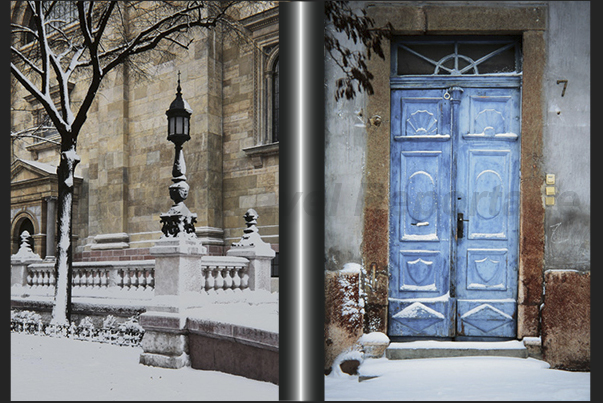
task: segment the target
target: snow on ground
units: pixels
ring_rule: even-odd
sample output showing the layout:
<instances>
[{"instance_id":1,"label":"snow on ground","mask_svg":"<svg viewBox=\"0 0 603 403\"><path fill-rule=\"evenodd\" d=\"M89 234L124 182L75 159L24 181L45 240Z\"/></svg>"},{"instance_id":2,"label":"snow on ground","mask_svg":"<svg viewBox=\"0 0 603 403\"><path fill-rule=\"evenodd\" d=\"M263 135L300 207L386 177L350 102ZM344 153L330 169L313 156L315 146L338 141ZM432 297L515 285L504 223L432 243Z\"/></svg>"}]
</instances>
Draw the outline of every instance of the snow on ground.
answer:
<instances>
[{"instance_id":1,"label":"snow on ground","mask_svg":"<svg viewBox=\"0 0 603 403\"><path fill-rule=\"evenodd\" d=\"M279 333L279 306L278 302L279 294L261 290L254 290L256 291L245 293L219 294L213 297L212 303L199 308L190 309L186 311L186 315L190 318L200 319L227 323L264 330L276 333Z\"/></svg>"},{"instance_id":2,"label":"snow on ground","mask_svg":"<svg viewBox=\"0 0 603 403\"><path fill-rule=\"evenodd\" d=\"M505 400L509 401L554 400L590 400L590 372L573 372L550 369L546 362L531 358L491 357L455 357L406 360L366 359L359 368L359 376L378 376L359 382L359 377L333 371L330 375L325 377L325 400L395 400L399 401L414 400L434 401L439 400Z\"/></svg>"},{"instance_id":3,"label":"snow on ground","mask_svg":"<svg viewBox=\"0 0 603 403\"><path fill-rule=\"evenodd\" d=\"M206 371L183 368L179 370L150 367L139 364L139 359L142 349L135 347L124 347L106 344L68 339L11 333L11 400L75 400L79 401L100 400L175 400L278 400L278 385L249 379L216 371Z\"/></svg>"}]
</instances>

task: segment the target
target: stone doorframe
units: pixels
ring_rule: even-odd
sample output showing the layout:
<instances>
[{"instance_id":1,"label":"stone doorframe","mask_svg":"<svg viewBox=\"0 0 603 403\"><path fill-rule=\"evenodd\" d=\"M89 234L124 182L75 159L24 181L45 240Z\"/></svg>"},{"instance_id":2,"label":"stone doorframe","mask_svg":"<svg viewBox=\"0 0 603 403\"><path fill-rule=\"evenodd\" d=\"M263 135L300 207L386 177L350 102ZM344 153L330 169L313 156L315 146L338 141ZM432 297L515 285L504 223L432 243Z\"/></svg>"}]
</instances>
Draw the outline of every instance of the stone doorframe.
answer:
<instances>
[{"instance_id":1,"label":"stone doorframe","mask_svg":"<svg viewBox=\"0 0 603 403\"><path fill-rule=\"evenodd\" d=\"M391 22L396 35L522 35L523 65L521 127L521 159L518 292L517 337L539 336L539 320L542 295L544 256L544 208L541 196L543 135L543 76L546 59L544 32L546 28L547 7L541 3L535 6L496 3L472 6L455 4L409 2L402 5L390 3L368 3L365 8L377 27ZM367 65L375 78L373 83L374 95L366 98L367 118L381 117L381 124L367 126L367 140L363 218L364 222L362 256L368 277L364 287L367 294L365 309L365 331L378 331L387 333L388 281L390 142L390 46L388 41L384 44L385 61L374 55Z\"/></svg>"}]
</instances>

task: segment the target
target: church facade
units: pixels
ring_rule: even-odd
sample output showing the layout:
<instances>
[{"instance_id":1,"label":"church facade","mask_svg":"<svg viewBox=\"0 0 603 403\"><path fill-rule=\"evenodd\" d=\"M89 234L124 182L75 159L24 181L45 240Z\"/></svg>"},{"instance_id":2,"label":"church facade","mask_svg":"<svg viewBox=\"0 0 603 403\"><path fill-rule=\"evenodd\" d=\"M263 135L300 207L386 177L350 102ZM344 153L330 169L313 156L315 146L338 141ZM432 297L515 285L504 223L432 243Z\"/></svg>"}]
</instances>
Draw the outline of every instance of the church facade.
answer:
<instances>
[{"instance_id":1,"label":"church facade","mask_svg":"<svg viewBox=\"0 0 603 403\"><path fill-rule=\"evenodd\" d=\"M179 50L175 56L141 66L146 72L144 78L127 68L119 68L106 79L98 92L79 137L77 151L82 160L76 168L73 222L74 261L93 261L153 259L148 250L161 235L160 214L165 213L172 204L168 190L174 158L174 145L167 140L167 119L165 113L175 95L179 77L183 96L192 109L190 139L183 147L190 190L187 207L197 215L196 232L211 255L223 255L233 242L238 241L245 226L242 216L251 207L259 214L258 227L263 238L277 253L279 242L279 190L278 72L279 60L278 5L272 2L260 2L258 7L238 10L237 18L242 28L238 38L220 28L198 31L188 51ZM11 254L17 253L20 234L26 230L32 235L33 251L43 258L53 258L56 240L56 167L59 161L59 138L40 104L13 79L11 91ZM29 16L24 2L11 2L12 20L27 25ZM71 97L74 103L81 101L86 85L75 80L69 83ZM65 19L76 18L68 3L58 9ZM273 275L278 275L278 257L273 262ZM26 36L18 46L28 47Z\"/></svg>"}]
</instances>

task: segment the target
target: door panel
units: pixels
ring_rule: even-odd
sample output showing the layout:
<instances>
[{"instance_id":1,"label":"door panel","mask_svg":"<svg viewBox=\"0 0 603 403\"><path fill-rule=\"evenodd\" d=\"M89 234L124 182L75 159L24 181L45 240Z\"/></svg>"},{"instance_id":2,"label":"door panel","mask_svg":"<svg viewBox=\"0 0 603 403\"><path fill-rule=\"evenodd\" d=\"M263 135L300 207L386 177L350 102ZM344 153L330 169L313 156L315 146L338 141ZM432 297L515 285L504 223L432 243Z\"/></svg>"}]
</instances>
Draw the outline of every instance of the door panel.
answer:
<instances>
[{"instance_id":1,"label":"door panel","mask_svg":"<svg viewBox=\"0 0 603 403\"><path fill-rule=\"evenodd\" d=\"M456 251L455 286L457 301L457 335L488 337L514 337L516 333L516 315L518 244L519 140L519 88L497 88L493 89L465 88L459 106L459 134L455 139L457 177L455 182L457 197L456 206L458 218L461 212L464 222L457 222L457 226L464 225L463 238L457 233Z\"/></svg>"},{"instance_id":2,"label":"door panel","mask_svg":"<svg viewBox=\"0 0 603 403\"><path fill-rule=\"evenodd\" d=\"M392 89L391 120L390 247L389 336L468 337L514 337L516 333L516 319L519 188L519 116L520 95L519 88L453 88L449 89Z\"/></svg>"},{"instance_id":3,"label":"door panel","mask_svg":"<svg viewBox=\"0 0 603 403\"><path fill-rule=\"evenodd\" d=\"M454 302L449 295L450 277L450 248L451 232L450 201L451 171L450 102L443 98L444 90L398 90L392 92L392 121L390 223L390 260L392 264L390 287L390 312L389 331L391 335L406 336L432 336L449 337L454 331Z\"/></svg>"}]
</instances>

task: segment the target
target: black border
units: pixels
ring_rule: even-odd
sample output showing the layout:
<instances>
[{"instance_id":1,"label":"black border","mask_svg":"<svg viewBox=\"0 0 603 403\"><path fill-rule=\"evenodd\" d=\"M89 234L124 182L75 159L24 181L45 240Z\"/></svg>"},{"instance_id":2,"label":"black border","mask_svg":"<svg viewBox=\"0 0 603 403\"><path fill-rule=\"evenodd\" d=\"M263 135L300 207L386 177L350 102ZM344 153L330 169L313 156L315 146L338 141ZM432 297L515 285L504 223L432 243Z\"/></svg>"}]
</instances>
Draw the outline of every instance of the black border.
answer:
<instances>
[{"instance_id":1,"label":"black border","mask_svg":"<svg viewBox=\"0 0 603 403\"><path fill-rule=\"evenodd\" d=\"M280 171L279 255L281 268L279 290L279 351L280 357L279 396L280 400L324 400L324 351L323 347L324 329L324 83L324 2L281 2L280 7L280 19L281 101L280 146ZM300 74L303 74L303 106L299 97ZM299 36L300 28L304 34L300 58ZM303 20L300 27L299 15L299 7L303 7ZM303 155L300 155L300 139L303 143ZM304 111L304 116L299 116L300 105ZM303 354L300 358L300 348Z\"/></svg>"}]
</instances>

